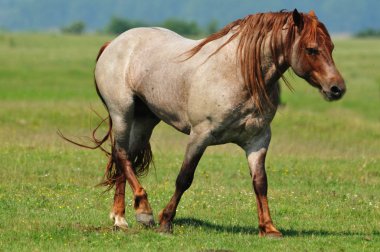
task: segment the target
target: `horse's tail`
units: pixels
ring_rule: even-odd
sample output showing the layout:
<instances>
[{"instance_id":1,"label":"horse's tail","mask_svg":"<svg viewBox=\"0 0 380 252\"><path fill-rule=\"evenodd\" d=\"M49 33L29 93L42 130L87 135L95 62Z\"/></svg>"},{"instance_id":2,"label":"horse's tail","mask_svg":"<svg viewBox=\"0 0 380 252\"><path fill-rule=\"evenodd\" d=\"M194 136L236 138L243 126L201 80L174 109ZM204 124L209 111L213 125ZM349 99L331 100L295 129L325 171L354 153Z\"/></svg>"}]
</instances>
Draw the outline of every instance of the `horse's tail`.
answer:
<instances>
[{"instance_id":1,"label":"horse's tail","mask_svg":"<svg viewBox=\"0 0 380 252\"><path fill-rule=\"evenodd\" d=\"M116 165L115 146L115 141L112 134L112 120L110 116L108 108L105 101L100 92L95 77L94 80L96 91L108 112L108 116L101 121L98 125L92 132L92 137L91 141L96 145L90 146L79 143L67 138L59 130L58 133L65 140L78 146L90 149L99 149L107 155L108 159L107 163L103 181L98 184L99 185L108 186L107 190L111 189L115 184L116 180L122 175L124 171L122 170L121 166ZM153 162L153 157L149 141L146 146L137 152L135 155L128 157L132 164L136 176L142 176L148 173L150 164ZM96 132L104 122L108 121L108 128L107 132L103 138L99 139L96 136ZM106 42L100 49L96 59L98 61L103 52L110 43L111 42ZM106 150L103 146L103 144L108 141L110 141L111 147L111 151Z\"/></svg>"}]
</instances>

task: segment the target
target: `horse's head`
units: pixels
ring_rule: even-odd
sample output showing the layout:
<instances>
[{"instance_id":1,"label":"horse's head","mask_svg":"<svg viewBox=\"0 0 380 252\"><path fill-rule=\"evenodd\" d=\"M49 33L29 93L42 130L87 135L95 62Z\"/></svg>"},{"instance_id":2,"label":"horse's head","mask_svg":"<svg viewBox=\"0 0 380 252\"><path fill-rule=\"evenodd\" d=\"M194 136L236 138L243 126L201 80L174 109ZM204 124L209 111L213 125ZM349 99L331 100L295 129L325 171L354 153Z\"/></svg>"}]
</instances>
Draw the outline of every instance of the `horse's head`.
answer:
<instances>
[{"instance_id":1,"label":"horse's head","mask_svg":"<svg viewBox=\"0 0 380 252\"><path fill-rule=\"evenodd\" d=\"M332 57L332 53L334 46L327 30L323 24L319 22L313 11L307 14L302 14L295 10L292 13L294 25L294 42L290 50L290 54L289 63L294 72L299 76L309 82L312 86L317 87L327 100L331 101L340 99L346 91L345 83L341 75L335 65Z\"/></svg>"}]
</instances>

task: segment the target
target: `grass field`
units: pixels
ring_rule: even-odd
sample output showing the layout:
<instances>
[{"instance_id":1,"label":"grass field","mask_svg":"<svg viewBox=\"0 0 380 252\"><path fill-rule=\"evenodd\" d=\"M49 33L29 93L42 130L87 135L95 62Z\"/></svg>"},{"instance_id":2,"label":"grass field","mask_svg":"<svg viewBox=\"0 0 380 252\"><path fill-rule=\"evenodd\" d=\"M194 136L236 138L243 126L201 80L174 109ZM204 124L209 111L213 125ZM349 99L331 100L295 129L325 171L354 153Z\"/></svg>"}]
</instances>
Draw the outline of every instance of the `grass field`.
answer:
<instances>
[{"instance_id":1,"label":"grass field","mask_svg":"<svg viewBox=\"0 0 380 252\"><path fill-rule=\"evenodd\" d=\"M61 140L56 133L58 128L68 136L87 136L99 120L90 109L94 108L102 114L106 114L95 92L92 77L95 57L100 46L111 38L102 36L71 36L32 34L0 34L0 251L112 250L135 251L214 251L219 250L244 251L379 251L380 245L380 40L337 40L334 54L336 62L346 81L348 92L342 101L326 103L318 92L298 77L289 77L296 91L292 93L284 88L282 96L286 106L279 111L272 124L273 137L267 163L270 205L274 221L285 237L279 240L258 238L256 206L244 153L232 144L209 148L200 163L192 186L185 194L178 209L173 235L164 235L142 228L135 222L131 194L128 190L126 216L131 228L127 231L112 232L112 223L108 218L113 196L112 192L103 193L103 188L95 187L103 175L106 159L100 152L80 149ZM156 167L141 181L148 191L151 204L156 214L166 205L174 190L174 182L180 166L187 138L161 123L155 130L152 142Z\"/></svg>"}]
</instances>

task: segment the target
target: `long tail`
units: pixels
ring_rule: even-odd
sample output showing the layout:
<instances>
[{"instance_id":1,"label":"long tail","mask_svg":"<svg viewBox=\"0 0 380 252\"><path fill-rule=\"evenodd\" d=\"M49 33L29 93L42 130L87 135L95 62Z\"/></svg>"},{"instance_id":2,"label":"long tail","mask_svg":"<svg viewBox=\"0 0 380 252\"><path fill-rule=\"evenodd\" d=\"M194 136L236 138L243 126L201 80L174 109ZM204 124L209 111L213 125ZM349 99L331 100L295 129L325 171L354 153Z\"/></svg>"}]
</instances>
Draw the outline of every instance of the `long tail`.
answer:
<instances>
[{"instance_id":1,"label":"long tail","mask_svg":"<svg viewBox=\"0 0 380 252\"><path fill-rule=\"evenodd\" d=\"M64 136L61 131L58 131L58 135L65 140L71 143L81 147L94 150L95 149L99 149L107 155L108 159L107 163L103 181L98 184L108 187L107 190L111 189L115 184L116 180L123 174L122 166L116 165L117 159L115 153L115 141L112 134L112 120L108 112L108 115L108 116L102 120L92 132L91 140L94 144L93 146L89 146L84 144L78 143ZM138 177L146 175L148 173L150 164L153 162L153 155L151 149L150 143L148 142L145 147L140 150L136 153L128 157L132 164L135 173ZM106 135L100 139L96 137L96 132L104 122L108 121L108 129ZM98 95L102 101L105 107L108 111L108 108L103 97L100 92L95 77L94 79L95 87ZM100 49L96 59L97 62L103 52L110 43L111 42L106 42ZM110 141L111 145L111 151L109 151L102 146L105 142Z\"/></svg>"}]
</instances>

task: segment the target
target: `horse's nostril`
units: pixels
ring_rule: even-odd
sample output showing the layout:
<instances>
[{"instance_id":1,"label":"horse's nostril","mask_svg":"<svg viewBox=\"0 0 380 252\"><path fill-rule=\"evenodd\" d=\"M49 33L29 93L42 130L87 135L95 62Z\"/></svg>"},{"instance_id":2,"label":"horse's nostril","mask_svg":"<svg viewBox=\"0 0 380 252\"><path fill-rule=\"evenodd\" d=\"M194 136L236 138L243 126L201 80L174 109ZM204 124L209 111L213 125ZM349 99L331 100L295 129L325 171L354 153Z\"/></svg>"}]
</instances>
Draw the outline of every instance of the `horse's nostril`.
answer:
<instances>
[{"instance_id":1,"label":"horse's nostril","mask_svg":"<svg viewBox=\"0 0 380 252\"><path fill-rule=\"evenodd\" d=\"M339 87L335 86L332 86L330 89L331 92L335 95L339 95L343 92L342 91Z\"/></svg>"}]
</instances>

